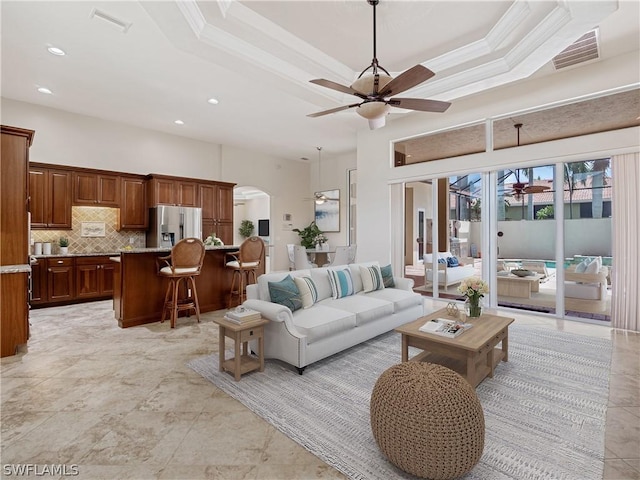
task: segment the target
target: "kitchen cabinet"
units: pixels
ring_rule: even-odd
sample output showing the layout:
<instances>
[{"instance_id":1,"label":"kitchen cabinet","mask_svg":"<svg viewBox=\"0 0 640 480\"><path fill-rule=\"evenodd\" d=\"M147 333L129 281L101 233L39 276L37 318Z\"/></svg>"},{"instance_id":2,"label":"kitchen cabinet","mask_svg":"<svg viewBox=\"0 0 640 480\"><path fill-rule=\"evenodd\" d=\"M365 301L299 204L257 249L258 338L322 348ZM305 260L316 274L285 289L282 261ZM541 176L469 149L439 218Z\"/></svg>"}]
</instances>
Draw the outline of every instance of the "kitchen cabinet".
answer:
<instances>
[{"instance_id":1,"label":"kitchen cabinet","mask_svg":"<svg viewBox=\"0 0 640 480\"><path fill-rule=\"evenodd\" d=\"M38 258L32 261L31 266L30 291L30 304L33 306L47 301L47 276L46 271L47 267L46 263L46 259Z\"/></svg>"},{"instance_id":2,"label":"kitchen cabinet","mask_svg":"<svg viewBox=\"0 0 640 480\"><path fill-rule=\"evenodd\" d=\"M29 335L28 308L28 272L21 272L19 273L6 273L0 274L0 296L2 300L0 303L0 314L2 335L1 340L0 357L15 355L17 351L17 347L27 343Z\"/></svg>"},{"instance_id":3,"label":"kitchen cabinet","mask_svg":"<svg viewBox=\"0 0 640 480\"><path fill-rule=\"evenodd\" d=\"M47 259L47 282L48 292L47 300L50 302L64 302L74 299L74 259L71 257L54 257Z\"/></svg>"},{"instance_id":4,"label":"kitchen cabinet","mask_svg":"<svg viewBox=\"0 0 640 480\"><path fill-rule=\"evenodd\" d=\"M28 169L28 162L29 148L32 142L34 133L33 131L3 125L1 128L0 187L2 194L0 202L0 260L2 265L14 265L27 264L29 253L28 200L29 192Z\"/></svg>"},{"instance_id":5,"label":"kitchen cabinet","mask_svg":"<svg viewBox=\"0 0 640 480\"><path fill-rule=\"evenodd\" d=\"M198 186L197 182L186 179L181 179L177 177L171 177L151 175L148 181L148 186L149 206L166 205L171 205L191 207L199 207Z\"/></svg>"},{"instance_id":6,"label":"kitchen cabinet","mask_svg":"<svg viewBox=\"0 0 640 480\"><path fill-rule=\"evenodd\" d=\"M31 162L29 169L29 185L31 224L31 229L71 229L71 207L72 175L70 171L47 168Z\"/></svg>"},{"instance_id":7,"label":"kitchen cabinet","mask_svg":"<svg viewBox=\"0 0 640 480\"><path fill-rule=\"evenodd\" d=\"M18 346L26 344L29 336L28 284L29 278L29 240L28 212L29 200L28 157L34 134L32 130L2 125L0 147L0 265L14 267L0 274L0 324L1 338L0 357L15 355Z\"/></svg>"},{"instance_id":8,"label":"kitchen cabinet","mask_svg":"<svg viewBox=\"0 0 640 480\"><path fill-rule=\"evenodd\" d=\"M213 233L226 244L233 244L233 184L211 183L202 183L199 185L200 201L200 205L202 209L203 227L202 233L203 239Z\"/></svg>"},{"instance_id":9,"label":"kitchen cabinet","mask_svg":"<svg viewBox=\"0 0 640 480\"><path fill-rule=\"evenodd\" d=\"M80 257L76 258L75 272L76 276L76 299L99 298L108 298L112 296L113 292L113 283L114 263L110 261L108 256L99 256L95 257Z\"/></svg>"},{"instance_id":10,"label":"kitchen cabinet","mask_svg":"<svg viewBox=\"0 0 640 480\"><path fill-rule=\"evenodd\" d=\"M141 229L146 230L148 226L148 213L146 195L146 181L144 177L128 176L121 176L120 226L120 229Z\"/></svg>"},{"instance_id":11,"label":"kitchen cabinet","mask_svg":"<svg viewBox=\"0 0 640 480\"><path fill-rule=\"evenodd\" d=\"M115 207L120 207L120 178L114 175L79 171L73 172L73 205L81 205Z\"/></svg>"}]
</instances>

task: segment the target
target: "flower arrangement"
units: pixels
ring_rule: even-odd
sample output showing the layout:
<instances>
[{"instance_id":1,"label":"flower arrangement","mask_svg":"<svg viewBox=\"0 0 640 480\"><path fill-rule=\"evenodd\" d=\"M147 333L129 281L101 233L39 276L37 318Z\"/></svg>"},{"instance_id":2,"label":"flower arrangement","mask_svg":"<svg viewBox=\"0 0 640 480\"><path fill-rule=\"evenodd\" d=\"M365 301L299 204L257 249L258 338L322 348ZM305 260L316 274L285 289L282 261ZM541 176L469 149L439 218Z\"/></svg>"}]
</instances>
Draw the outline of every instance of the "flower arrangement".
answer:
<instances>
[{"instance_id":1,"label":"flower arrangement","mask_svg":"<svg viewBox=\"0 0 640 480\"><path fill-rule=\"evenodd\" d=\"M204 241L205 246L224 246L224 244L220 238L216 237L215 233L211 233Z\"/></svg>"},{"instance_id":2,"label":"flower arrangement","mask_svg":"<svg viewBox=\"0 0 640 480\"><path fill-rule=\"evenodd\" d=\"M456 290L467 298L467 303L468 315L471 317L477 317L481 316L480 298L484 297L485 294L489 293L489 289L488 284L478 277L471 277L462 281Z\"/></svg>"},{"instance_id":3,"label":"flower arrangement","mask_svg":"<svg viewBox=\"0 0 640 480\"><path fill-rule=\"evenodd\" d=\"M327 242L328 240L326 236L322 234L320 234L315 237L314 242L316 244L321 244L321 245Z\"/></svg>"}]
</instances>

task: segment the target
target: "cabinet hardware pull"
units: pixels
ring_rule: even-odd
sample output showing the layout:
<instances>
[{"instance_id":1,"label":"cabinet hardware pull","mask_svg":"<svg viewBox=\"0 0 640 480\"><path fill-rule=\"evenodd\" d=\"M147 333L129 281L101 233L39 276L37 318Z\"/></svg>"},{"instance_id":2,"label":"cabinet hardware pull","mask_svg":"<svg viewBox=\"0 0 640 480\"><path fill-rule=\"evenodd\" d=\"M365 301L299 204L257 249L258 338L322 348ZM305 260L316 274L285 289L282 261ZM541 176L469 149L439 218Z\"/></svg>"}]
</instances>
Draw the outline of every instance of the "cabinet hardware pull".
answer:
<instances>
[{"instance_id":1,"label":"cabinet hardware pull","mask_svg":"<svg viewBox=\"0 0 640 480\"><path fill-rule=\"evenodd\" d=\"M64 263L64 261L60 260L58 260L57 263L60 264Z\"/></svg>"},{"instance_id":2,"label":"cabinet hardware pull","mask_svg":"<svg viewBox=\"0 0 640 480\"><path fill-rule=\"evenodd\" d=\"M50 268L48 268L48 272L51 272L53 270Z\"/></svg>"}]
</instances>

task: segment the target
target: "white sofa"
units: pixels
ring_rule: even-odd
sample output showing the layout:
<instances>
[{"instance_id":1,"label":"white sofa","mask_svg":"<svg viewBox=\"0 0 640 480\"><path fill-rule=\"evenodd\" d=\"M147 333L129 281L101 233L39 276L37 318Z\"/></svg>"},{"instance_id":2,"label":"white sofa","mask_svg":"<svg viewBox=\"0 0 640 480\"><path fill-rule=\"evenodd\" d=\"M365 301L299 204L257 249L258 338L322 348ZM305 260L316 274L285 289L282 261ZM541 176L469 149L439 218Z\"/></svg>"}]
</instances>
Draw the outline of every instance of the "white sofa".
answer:
<instances>
[{"instance_id":1,"label":"white sofa","mask_svg":"<svg viewBox=\"0 0 640 480\"><path fill-rule=\"evenodd\" d=\"M601 313L606 312L608 308L607 301L608 267L605 266L597 265L597 271L576 272L576 265L572 265L565 270L565 282L564 286L565 296L565 306L566 310L590 313Z\"/></svg>"},{"instance_id":2,"label":"white sofa","mask_svg":"<svg viewBox=\"0 0 640 480\"><path fill-rule=\"evenodd\" d=\"M440 286L447 287L461 282L465 279L475 275L475 268L473 264L473 259L469 258L461 259L462 266L449 267L446 263L437 263L438 258L446 260L454 255L449 252L439 252L437 257L433 254L424 254L423 259L425 274L425 281L434 283L434 268L436 265L438 283Z\"/></svg>"},{"instance_id":3,"label":"white sofa","mask_svg":"<svg viewBox=\"0 0 640 480\"><path fill-rule=\"evenodd\" d=\"M242 306L259 311L269 322L265 327L264 349L265 357L278 359L296 367L300 375L308 365L416 319L424 315L423 297L412 291L413 279L394 277L395 288L384 288L365 293L359 267L377 264L371 262L337 267L319 268L264 274L259 277L257 284L247 286L247 299ZM317 302L308 308L301 308L294 311L287 307L271 301L269 282L279 282L287 277L311 277L317 289ZM354 288L354 294L337 299L333 298L329 277L329 270L337 270L348 267Z\"/></svg>"}]
</instances>

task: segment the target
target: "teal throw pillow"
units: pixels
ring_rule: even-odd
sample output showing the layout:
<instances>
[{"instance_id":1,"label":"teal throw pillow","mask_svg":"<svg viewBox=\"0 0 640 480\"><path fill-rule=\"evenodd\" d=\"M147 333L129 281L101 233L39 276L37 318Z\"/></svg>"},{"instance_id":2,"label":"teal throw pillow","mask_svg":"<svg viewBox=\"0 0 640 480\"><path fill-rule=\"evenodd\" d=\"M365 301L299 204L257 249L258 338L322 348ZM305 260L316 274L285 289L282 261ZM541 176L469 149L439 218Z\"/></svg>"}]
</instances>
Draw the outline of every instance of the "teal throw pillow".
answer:
<instances>
[{"instance_id":1,"label":"teal throw pillow","mask_svg":"<svg viewBox=\"0 0 640 480\"><path fill-rule=\"evenodd\" d=\"M354 287L350 271L347 267L343 269L337 270L328 269L329 281L332 291L332 297L336 299L348 296L354 294Z\"/></svg>"},{"instance_id":2,"label":"teal throw pillow","mask_svg":"<svg viewBox=\"0 0 640 480\"><path fill-rule=\"evenodd\" d=\"M395 284L393 278L393 274L391 265L390 264L388 265L380 268L383 280L384 286L386 288L394 288Z\"/></svg>"},{"instance_id":3,"label":"teal throw pillow","mask_svg":"<svg viewBox=\"0 0 640 480\"><path fill-rule=\"evenodd\" d=\"M302 301L299 289L290 275L287 275L284 279L279 282L268 282L269 293L272 302L288 307L292 312L301 308L302 308Z\"/></svg>"}]
</instances>

